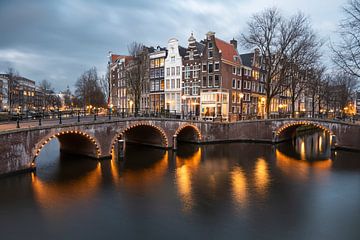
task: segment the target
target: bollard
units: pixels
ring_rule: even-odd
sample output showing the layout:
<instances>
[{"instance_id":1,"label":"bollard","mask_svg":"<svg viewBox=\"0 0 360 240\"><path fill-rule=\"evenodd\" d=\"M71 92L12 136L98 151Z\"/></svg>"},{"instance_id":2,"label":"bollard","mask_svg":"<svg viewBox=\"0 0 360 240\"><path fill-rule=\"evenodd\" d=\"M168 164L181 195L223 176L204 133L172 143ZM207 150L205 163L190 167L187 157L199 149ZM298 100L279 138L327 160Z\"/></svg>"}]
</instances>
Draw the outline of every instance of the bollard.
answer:
<instances>
[{"instance_id":1,"label":"bollard","mask_svg":"<svg viewBox=\"0 0 360 240\"><path fill-rule=\"evenodd\" d=\"M176 151L177 149L177 135L173 135L173 150Z\"/></svg>"},{"instance_id":2,"label":"bollard","mask_svg":"<svg viewBox=\"0 0 360 240\"><path fill-rule=\"evenodd\" d=\"M123 160L123 159L125 155L125 141L123 139L119 139L121 140L118 140L118 158L119 160Z\"/></svg>"},{"instance_id":3,"label":"bollard","mask_svg":"<svg viewBox=\"0 0 360 240\"><path fill-rule=\"evenodd\" d=\"M40 117L39 119L39 126L43 125L42 124L42 121Z\"/></svg>"}]
</instances>

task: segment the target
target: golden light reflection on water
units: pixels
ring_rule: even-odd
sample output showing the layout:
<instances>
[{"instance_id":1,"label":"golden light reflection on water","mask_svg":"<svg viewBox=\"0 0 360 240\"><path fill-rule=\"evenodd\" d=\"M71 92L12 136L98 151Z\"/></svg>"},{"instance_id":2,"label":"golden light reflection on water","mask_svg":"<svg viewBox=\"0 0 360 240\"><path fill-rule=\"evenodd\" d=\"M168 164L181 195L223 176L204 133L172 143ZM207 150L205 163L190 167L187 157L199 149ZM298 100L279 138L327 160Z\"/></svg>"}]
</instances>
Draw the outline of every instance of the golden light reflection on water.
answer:
<instances>
[{"instance_id":1,"label":"golden light reflection on water","mask_svg":"<svg viewBox=\"0 0 360 240\"><path fill-rule=\"evenodd\" d=\"M127 188L133 191L142 191L152 185L159 183L167 172L168 164L168 150L163 155L163 156L160 160L155 162L151 167L140 169L132 170L128 170L124 171L120 178L121 183Z\"/></svg>"},{"instance_id":2,"label":"golden light reflection on water","mask_svg":"<svg viewBox=\"0 0 360 240\"><path fill-rule=\"evenodd\" d=\"M35 198L38 203L39 207L43 210L45 214L49 216L53 214L61 214L66 207L72 205L69 203L74 203L79 202L79 205L85 199L91 198L96 192L99 187L101 180L101 167L99 162L95 169L83 177L71 181L65 182L47 182L42 180L33 173L31 174L32 180L32 187L34 192ZM67 197L71 195L71 198Z\"/></svg>"},{"instance_id":3,"label":"golden light reflection on water","mask_svg":"<svg viewBox=\"0 0 360 240\"><path fill-rule=\"evenodd\" d=\"M264 197L266 196L268 190L270 179L267 162L262 158L258 158L256 164L255 163L254 179L256 190L258 194Z\"/></svg>"},{"instance_id":4,"label":"golden light reflection on water","mask_svg":"<svg viewBox=\"0 0 360 240\"><path fill-rule=\"evenodd\" d=\"M300 139L300 152L301 160L305 160L306 158L306 152L305 145L305 141L304 139Z\"/></svg>"},{"instance_id":5,"label":"golden light reflection on water","mask_svg":"<svg viewBox=\"0 0 360 240\"><path fill-rule=\"evenodd\" d=\"M194 201L192 195L192 176L199 166L201 161L201 148L199 147L198 149L192 156L183 158L179 156L176 156L176 181L178 193L181 199L183 206L183 212L190 212L193 206Z\"/></svg>"},{"instance_id":6,"label":"golden light reflection on water","mask_svg":"<svg viewBox=\"0 0 360 240\"><path fill-rule=\"evenodd\" d=\"M245 174L243 170L240 166L236 166L232 172L231 173L232 190L233 194L233 198L236 203L237 203L238 207L244 207L247 203L248 194L247 191L248 191L247 186L247 180Z\"/></svg>"},{"instance_id":7,"label":"golden light reflection on water","mask_svg":"<svg viewBox=\"0 0 360 240\"><path fill-rule=\"evenodd\" d=\"M277 149L276 152L276 164L279 169L283 172L290 177L296 178L300 180L304 180L308 179L311 170L319 172L324 172L324 170L327 170L331 168L332 164L332 163L331 159L326 159L326 160L310 162L306 161L299 160L295 158L288 156L281 152Z\"/></svg>"}]
</instances>

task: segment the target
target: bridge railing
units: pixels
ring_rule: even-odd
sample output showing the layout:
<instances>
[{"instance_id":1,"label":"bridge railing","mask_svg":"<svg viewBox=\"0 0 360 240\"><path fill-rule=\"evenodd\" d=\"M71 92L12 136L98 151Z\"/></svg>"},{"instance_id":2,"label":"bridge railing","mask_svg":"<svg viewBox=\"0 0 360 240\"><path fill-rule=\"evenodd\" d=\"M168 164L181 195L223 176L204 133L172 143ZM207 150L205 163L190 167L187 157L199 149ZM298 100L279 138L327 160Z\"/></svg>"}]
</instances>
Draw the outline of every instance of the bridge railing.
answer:
<instances>
[{"instance_id":1,"label":"bridge railing","mask_svg":"<svg viewBox=\"0 0 360 240\"><path fill-rule=\"evenodd\" d=\"M195 113L191 112L184 113L183 111L170 110L164 109L156 110L152 110L148 108L140 109L129 108L113 109L109 108L101 111L97 109L86 110L82 109L57 110L49 111L44 111L29 112L10 114L5 114L6 118L5 119L3 113L0 120L0 124L14 123L16 120L16 127L20 127L21 123L30 122L39 124L37 125L42 125L44 121L53 121L51 122L62 124L63 121L69 121L73 120L74 122L89 121L96 121L99 119L108 119L110 120L114 118L118 119L127 118L152 118L173 119L196 120L202 120ZM332 120L343 121L355 123L356 122L355 118L342 119L338 118L329 119L324 116L317 116L317 118L309 117L313 119ZM243 115L242 120L260 120L264 118L257 116L250 116L244 117ZM272 116L271 119L285 118L280 116ZM294 119L289 116L286 116L287 119ZM300 118L306 118L306 115Z\"/></svg>"}]
</instances>

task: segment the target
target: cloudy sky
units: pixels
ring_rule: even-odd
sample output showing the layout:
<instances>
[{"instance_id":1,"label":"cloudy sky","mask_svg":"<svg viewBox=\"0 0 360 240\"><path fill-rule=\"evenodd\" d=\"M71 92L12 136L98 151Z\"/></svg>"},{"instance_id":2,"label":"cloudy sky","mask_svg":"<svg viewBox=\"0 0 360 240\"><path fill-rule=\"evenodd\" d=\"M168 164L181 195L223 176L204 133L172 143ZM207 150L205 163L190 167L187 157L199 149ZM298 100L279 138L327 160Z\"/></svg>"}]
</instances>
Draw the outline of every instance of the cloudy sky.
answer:
<instances>
[{"instance_id":1,"label":"cloudy sky","mask_svg":"<svg viewBox=\"0 0 360 240\"><path fill-rule=\"evenodd\" d=\"M81 73L93 66L97 67L99 74L105 74L108 51L127 54L127 45L135 40L144 44L155 46L159 45L164 46L170 37L177 37L182 45L187 45L187 39L192 31L197 39L202 39L208 30L215 31L218 37L227 40L238 37L246 28L246 23L251 15L268 7L276 6L285 14L292 14L302 10L311 20L314 28L324 40L335 39L334 33L342 16L341 8L347 0L224 0L220 1L210 0L168 0L164 1L150 0L60 0L53 1L43 0L0 0L0 73L5 72L8 67L13 67L23 76L39 82L43 79L51 81L56 90L63 90L68 84L73 90L73 85Z\"/></svg>"}]
</instances>

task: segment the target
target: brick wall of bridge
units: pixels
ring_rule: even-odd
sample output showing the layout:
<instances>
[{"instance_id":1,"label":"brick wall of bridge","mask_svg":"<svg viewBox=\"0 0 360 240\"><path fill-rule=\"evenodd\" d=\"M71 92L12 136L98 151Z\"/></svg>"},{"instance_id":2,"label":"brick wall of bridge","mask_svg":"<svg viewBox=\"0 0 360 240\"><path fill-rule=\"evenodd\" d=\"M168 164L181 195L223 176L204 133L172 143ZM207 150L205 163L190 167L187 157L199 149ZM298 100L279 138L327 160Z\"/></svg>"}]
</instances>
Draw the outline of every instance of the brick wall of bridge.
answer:
<instances>
[{"instance_id":1,"label":"brick wall of bridge","mask_svg":"<svg viewBox=\"0 0 360 240\"><path fill-rule=\"evenodd\" d=\"M139 125L152 127L161 133L156 137L162 137L162 147L172 148L173 143L173 136L178 133L185 126L193 126L196 130L199 136L201 142L216 142L246 140L251 141L275 142L281 140L281 133L277 137L275 133L279 133L281 129L293 126L290 124L312 124L324 127L336 136L336 147L360 150L360 126L358 125L339 123L328 121L313 121L305 120L245 121L233 123L191 122L178 120L160 119L125 119L126 120L103 121L84 123L79 123L64 125L36 127L29 129L18 129L0 133L1 140L0 149L1 153L0 158L0 175L13 172L25 170L31 168L33 161L41 148L54 137L58 137L62 141L66 141L67 144L62 144L64 151L73 152L97 158L101 158L110 157L113 144L119 136L123 135L128 130ZM83 148L69 139L68 134L75 134L82 138L76 141L82 142ZM194 139L195 143L199 139Z\"/></svg>"}]
</instances>

